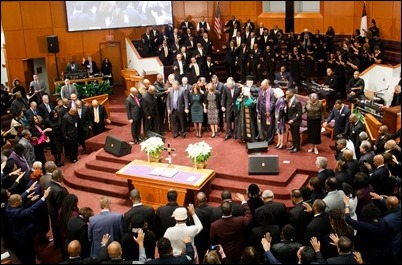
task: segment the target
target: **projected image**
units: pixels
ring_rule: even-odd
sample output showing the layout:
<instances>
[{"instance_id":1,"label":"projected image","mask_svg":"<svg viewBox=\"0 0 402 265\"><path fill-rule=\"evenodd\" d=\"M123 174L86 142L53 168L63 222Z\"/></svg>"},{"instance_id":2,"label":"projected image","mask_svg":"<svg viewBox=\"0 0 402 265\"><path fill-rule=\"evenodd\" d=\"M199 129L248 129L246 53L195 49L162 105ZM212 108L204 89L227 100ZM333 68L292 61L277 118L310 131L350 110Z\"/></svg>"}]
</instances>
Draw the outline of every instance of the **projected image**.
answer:
<instances>
[{"instance_id":1,"label":"projected image","mask_svg":"<svg viewBox=\"0 0 402 265\"><path fill-rule=\"evenodd\" d=\"M172 6L171 1L99 1L95 2L89 1L65 1L67 17L68 31L76 31L95 30L117 28L136 27L152 25L162 25L172 23Z\"/></svg>"}]
</instances>

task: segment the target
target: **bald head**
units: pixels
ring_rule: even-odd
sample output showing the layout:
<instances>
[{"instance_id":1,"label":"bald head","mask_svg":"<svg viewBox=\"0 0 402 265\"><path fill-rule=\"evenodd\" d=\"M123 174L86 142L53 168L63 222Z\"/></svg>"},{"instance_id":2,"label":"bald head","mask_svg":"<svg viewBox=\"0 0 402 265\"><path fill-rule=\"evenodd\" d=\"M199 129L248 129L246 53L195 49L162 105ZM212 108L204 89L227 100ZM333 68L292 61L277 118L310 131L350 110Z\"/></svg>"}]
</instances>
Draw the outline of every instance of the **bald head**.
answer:
<instances>
[{"instance_id":1,"label":"bald head","mask_svg":"<svg viewBox=\"0 0 402 265\"><path fill-rule=\"evenodd\" d=\"M111 242L107 248L108 253L110 258L114 259L115 258L121 258L122 254L122 249L121 245L117 241L113 241L112 244Z\"/></svg>"},{"instance_id":2,"label":"bald head","mask_svg":"<svg viewBox=\"0 0 402 265\"><path fill-rule=\"evenodd\" d=\"M384 164L384 158L380 153L379 155L375 155L373 159L373 164L377 167Z\"/></svg>"},{"instance_id":3,"label":"bald head","mask_svg":"<svg viewBox=\"0 0 402 265\"><path fill-rule=\"evenodd\" d=\"M72 240L68 245L67 250L70 257L76 257L80 256L81 249L81 245L79 241L77 240Z\"/></svg>"},{"instance_id":4,"label":"bald head","mask_svg":"<svg viewBox=\"0 0 402 265\"><path fill-rule=\"evenodd\" d=\"M130 191L130 198L133 202L135 201L139 201L140 199L140 191L136 189L134 189Z\"/></svg>"},{"instance_id":5,"label":"bald head","mask_svg":"<svg viewBox=\"0 0 402 265\"><path fill-rule=\"evenodd\" d=\"M196 200L199 204L206 203L207 201L207 197L205 193L203 192L198 192L196 196Z\"/></svg>"},{"instance_id":6,"label":"bald head","mask_svg":"<svg viewBox=\"0 0 402 265\"><path fill-rule=\"evenodd\" d=\"M399 204L399 201L397 197L395 196L390 196L387 198L386 205L387 209L394 209L398 208Z\"/></svg>"},{"instance_id":7,"label":"bald head","mask_svg":"<svg viewBox=\"0 0 402 265\"><path fill-rule=\"evenodd\" d=\"M353 151L349 149L345 149L343 152L343 158L347 161L349 161L353 159Z\"/></svg>"}]
</instances>

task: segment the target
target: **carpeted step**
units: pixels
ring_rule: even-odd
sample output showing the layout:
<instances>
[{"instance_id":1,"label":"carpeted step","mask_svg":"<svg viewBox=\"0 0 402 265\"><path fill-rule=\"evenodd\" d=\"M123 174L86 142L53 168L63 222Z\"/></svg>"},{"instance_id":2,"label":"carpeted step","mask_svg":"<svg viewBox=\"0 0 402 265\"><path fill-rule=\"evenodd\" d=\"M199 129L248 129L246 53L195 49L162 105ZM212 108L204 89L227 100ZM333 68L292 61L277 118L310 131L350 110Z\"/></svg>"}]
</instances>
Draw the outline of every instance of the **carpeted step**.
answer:
<instances>
[{"instance_id":1,"label":"carpeted step","mask_svg":"<svg viewBox=\"0 0 402 265\"><path fill-rule=\"evenodd\" d=\"M116 172L125 166L126 164L117 163L103 160L94 160L86 162L86 168L89 169L103 172L112 173L114 174Z\"/></svg>"},{"instance_id":2,"label":"carpeted step","mask_svg":"<svg viewBox=\"0 0 402 265\"><path fill-rule=\"evenodd\" d=\"M84 167L74 169L74 173L76 177L83 179L90 180L93 184L91 185L105 184L110 184L114 186L112 187L119 186L127 187L127 181L123 180L124 179L119 178L113 173L102 171L95 170Z\"/></svg>"},{"instance_id":3,"label":"carpeted step","mask_svg":"<svg viewBox=\"0 0 402 265\"><path fill-rule=\"evenodd\" d=\"M102 147L96 155L96 160L109 162L114 163L116 163L120 165L126 165L135 159L136 159L137 154L133 152L127 155L120 157L118 157L113 154L106 152Z\"/></svg>"},{"instance_id":4,"label":"carpeted step","mask_svg":"<svg viewBox=\"0 0 402 265\"><path fill-rule=\"evenodd\" d=\"M231 175L223 173L221 175L220 173L220 177L229 181L239 181L249 183L257 183L273 185L278 186L285 186L291 181L295 174L295 172L293 172L293 173L289 175L285 174L273 175L239 175L241 174L235 175Z\"/></svg>"},{"instance_id":5,"label":"carpeted step","mask_svg":"<svg viewBox=\"0 0 402 265\"><path fill-rule=\"evenodd\" d=\"M240 193L244 194L250 183L254 183L258 185L262 191L268 189L272 190L275 195L275 198L285 199L289 199L289 195L291 190L299 188L305 184L309 178L309 175L299 173L294 175L290 182L285 187L277 186L270 185L265 182L259 182L254 177L254 180L250 182L251 181L230 181L217 177L215 179L211 184L211 188L220 192L223 190L228 189L234 193Z\"/></svg>"}]
</instances>

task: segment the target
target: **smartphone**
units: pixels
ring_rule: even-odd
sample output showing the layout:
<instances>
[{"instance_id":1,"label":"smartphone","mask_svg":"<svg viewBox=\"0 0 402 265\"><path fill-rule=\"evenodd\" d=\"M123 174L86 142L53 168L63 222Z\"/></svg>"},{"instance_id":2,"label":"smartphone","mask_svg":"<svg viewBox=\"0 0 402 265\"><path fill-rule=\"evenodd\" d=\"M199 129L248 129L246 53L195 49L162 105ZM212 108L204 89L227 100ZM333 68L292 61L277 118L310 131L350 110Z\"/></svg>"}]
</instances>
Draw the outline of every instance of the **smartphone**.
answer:
<instances>
[{"instance_id":1,"label":"smartphone","mask_svg":"<svg viewBox=\"0 0 402 265\"><path fill-rule=\"evenodd\" d=\"M212 250L219 250L220 249L219 245L211 245L209 249Z\"/></svg>"}]
</instances>

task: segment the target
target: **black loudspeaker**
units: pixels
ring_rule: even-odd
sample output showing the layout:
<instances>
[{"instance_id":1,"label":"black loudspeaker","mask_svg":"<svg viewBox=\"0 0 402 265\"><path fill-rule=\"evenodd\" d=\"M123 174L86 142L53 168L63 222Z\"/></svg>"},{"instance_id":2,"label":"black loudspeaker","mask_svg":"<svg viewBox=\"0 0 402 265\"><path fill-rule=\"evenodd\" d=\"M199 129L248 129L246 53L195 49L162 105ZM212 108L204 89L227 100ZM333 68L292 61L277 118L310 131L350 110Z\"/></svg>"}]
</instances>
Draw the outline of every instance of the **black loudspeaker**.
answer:
<instances>
[{"instance_id":1,"label":"black loudspeaker","mask_svg":"<svg viewBox=\"0 0 402 265\"><path fill-rule=\"evenodd\" d=\"M58 36L54 35L49 35L51 36L47 36L47 41L48 53L58 53L59 51L59 47Z\"/></svg>"},{"instance_id":2,"label":"black loudspeaker","mask_svg":"<svg viewBox=\"0 0 402 265\"><path fill-rule=\"evenodd\" d=\"M279 160L278 155L249 155L248 158L248 172L250 175L253 174L278 174L279 172Z\"/></svg>"},{"instance_id":3,"label":"black loudspeaker","mask_svg":"<svg viewBox=\"0 0 402 265\"><path fill-rule=\"evenodd\" d=\"M257 142L247 143L247 152L248 154L252 153L256 153L267 152L268 148L268 142L264 141L265 142Z\"/></svg>"},{"instance_id":4,"label":"black loudspeaker","mask_svg":"<svg viewBox=\"0 0 402 265\"><path fill-rule=\"evenodd\" d=\"M119 157L126 155L131 153L132 147L130 144L124 141L113 136L107 136L104 148L105 150L106 151Z\"/></svg>"},{"instance_id":5,"label":"black loudspeaker","mask_svg":"<svg viewBox=\"0 0 402 265\"><path fill-rule=\"evenodd\" d=\"M165 141L165 137L157 133L150 131L148 131L146 135L147 138L153 137L157 137L161 138L164 143Z\"/></svg>"}]
</instances>

